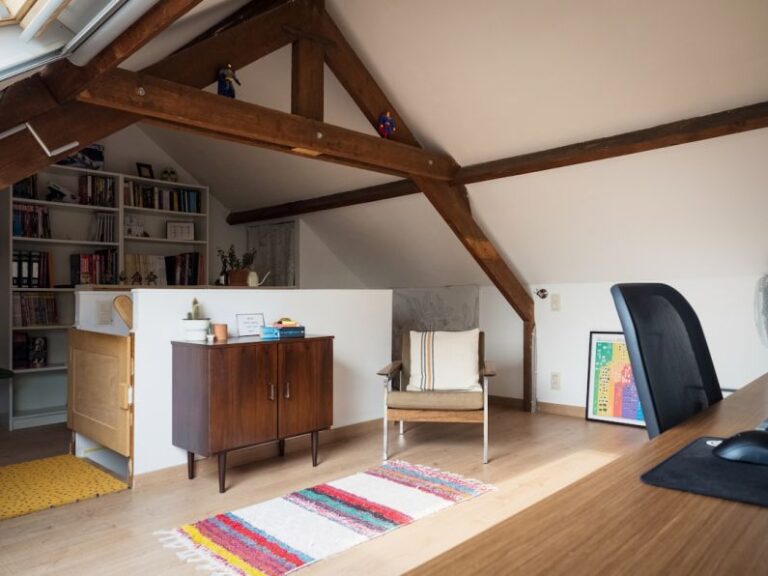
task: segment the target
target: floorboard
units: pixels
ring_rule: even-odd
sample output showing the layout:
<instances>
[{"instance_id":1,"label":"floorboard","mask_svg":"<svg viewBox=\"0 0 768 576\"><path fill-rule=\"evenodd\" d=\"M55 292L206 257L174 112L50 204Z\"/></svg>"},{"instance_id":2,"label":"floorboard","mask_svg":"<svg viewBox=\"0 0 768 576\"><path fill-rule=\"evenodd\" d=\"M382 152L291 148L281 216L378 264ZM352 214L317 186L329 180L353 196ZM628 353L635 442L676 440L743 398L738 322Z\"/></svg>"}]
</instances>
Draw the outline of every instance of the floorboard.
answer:
<instances>
[{"instance_id":1,"label":"floorboard","mask_svg":"<svg viewBox=\"0 0 768 576\"><path fill-rule=\"evenodd\" d=\"M0 466L8 465L68 453L71 434L64 424L55 424L53 425L13 431L0 430Z\"/></svg>"},{"instance_id":2,"label":"floorboard","mask_svg":"<svg viewBox=\"0 0 768 576\"><path fill-rule=\"evenodd\" d=\"M276 497L291 491L351 474L379 463L381 434L379 425L361 426L357 434L340 434L331 442L321 440L319 467L311 468L308 443L302 440L288 441L286 456L238 465L228 471L228 492L219 495L214 462L200 461L197 479L188 481L184 466L138 477L133 490L0 522L0 575L162 574L191 576L201 573L158 544L152 532ZM302 574L396 574L415 566L539 500L646 441L645 430L547 414L532 415L496 405L491 414L490 464L482 465L482 426L459 424L412 424L400 438L394 425L391 429L391 457L433 466L494 484L499 489L303 569Z\"/></svg>"}]
</instances>

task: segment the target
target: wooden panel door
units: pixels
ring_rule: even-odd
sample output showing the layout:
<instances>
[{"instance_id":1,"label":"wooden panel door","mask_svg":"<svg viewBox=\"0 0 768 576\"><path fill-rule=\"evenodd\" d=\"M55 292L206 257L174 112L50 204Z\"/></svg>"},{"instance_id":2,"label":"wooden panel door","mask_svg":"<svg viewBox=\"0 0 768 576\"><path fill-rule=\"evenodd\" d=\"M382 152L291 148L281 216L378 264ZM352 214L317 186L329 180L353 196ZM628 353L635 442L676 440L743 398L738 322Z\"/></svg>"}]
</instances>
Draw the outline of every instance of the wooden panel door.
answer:
<instances>
[{"instance_id":1,"label":"wooden panel door","mask_svg":"<svg viewBox=\"0 0 768 576\"><path fill-rule=\"evenodd\" d=\"M73 430L124 456L131 457L132 402L131 397L132 376L131 371L132 337L113 335L70 329L69 335L68 394L68 427Z\"/></svg>"},{"instance_id":2,"label":"wooden panel door","mask_svg":"<svg viewBox=\"0 0 768 576\"><path fill-rule=\"evenodd\" d=\"M330 348L333 343L329 338L321 340L300 340L293 342L281 342L279 360L280 388L279 421L279 437L288 437L330 427L332 423L332 353Z\"/></svg>"},{"instance_id":3,"label":"wooden panel door","mask_svg":"<svg viewBox=\"0 0 768 576\"><path fill-rule=\"evenodd\" d=\"M210 350L209 392L210 396L210 451L213 453L277 439L277 343L257 346L233 346Z\"/></svg>"}]
</instances>

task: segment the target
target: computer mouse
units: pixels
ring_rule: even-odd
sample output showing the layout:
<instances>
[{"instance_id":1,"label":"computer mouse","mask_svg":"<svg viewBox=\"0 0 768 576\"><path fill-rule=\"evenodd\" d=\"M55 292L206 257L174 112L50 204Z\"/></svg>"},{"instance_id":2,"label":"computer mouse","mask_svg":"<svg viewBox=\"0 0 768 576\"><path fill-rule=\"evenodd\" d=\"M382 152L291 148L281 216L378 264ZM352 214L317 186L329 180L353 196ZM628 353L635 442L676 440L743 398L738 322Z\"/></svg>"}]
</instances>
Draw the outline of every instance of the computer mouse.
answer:
<instances>
[{"instance_id":1,"label":"computer mouse","mask_svg":"<svg viewBox=\"0 0 768 576\"><path fill-rule=\"evenodd\" d=\"M768 431L758 430L752 430L739 433L725 440L712 451L715 455L721 458L733 461L764 465L768 465Z\"/></svg>"}]
</instances>

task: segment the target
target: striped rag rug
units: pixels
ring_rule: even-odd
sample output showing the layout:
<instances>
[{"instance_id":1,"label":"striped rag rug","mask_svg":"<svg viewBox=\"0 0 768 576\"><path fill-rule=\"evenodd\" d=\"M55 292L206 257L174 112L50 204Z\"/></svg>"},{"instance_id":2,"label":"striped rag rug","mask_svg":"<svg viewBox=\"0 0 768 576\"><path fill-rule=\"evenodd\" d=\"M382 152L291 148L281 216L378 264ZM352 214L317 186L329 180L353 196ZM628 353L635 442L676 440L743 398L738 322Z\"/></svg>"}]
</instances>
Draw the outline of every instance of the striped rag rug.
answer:
<instances>
[{"instance_id":1,"label":"striped rag rug","mask_svg":"<svg viewBox=\"0 0 768 576\"><path fill-rule=\"evenodd\" d=\"M201 563L200 567L218 575L255 575L276 576L289 573L431 514L492 490L493 486L428 467L394 460L357 474L291 493L285 496L185 525L176 530L156 533L167 548L178 549L178 557L189 562Z\"/></svg>"}]
</instances>

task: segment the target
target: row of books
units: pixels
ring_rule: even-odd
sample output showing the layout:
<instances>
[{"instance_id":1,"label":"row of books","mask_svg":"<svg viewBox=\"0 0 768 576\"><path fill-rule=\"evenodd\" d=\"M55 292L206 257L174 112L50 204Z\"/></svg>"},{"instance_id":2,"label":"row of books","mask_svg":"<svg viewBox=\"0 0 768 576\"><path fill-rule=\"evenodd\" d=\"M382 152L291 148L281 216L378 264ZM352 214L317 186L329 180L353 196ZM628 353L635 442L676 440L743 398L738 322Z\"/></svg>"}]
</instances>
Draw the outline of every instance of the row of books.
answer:
<instances>
[{"instance_id":1,"label":"row of books","mask_svg":"<svg viewBox=\"0 0 768 576\"><path fill-rule=\"evenodd\" d=\"M108 207L116 207L115 189L116 183L113 177L90 175L82 175L79 177L78 196L79 203L83 205L88 205Z\"/></svg>"},{"instance_id":2,"label":"row of books","mask_svg":"<svg viewBox=\"0 0 768 576\"><path fill-rule=\"evenodd\" d=\"M56 295L49 293L13 293L13 326L20 326L54 325L59 323L57 305Z\"/></svg>"},{"instance_id":3,"label":"row of books","mask_svg":"<svg viewBox=\"0 0 768 576\"><path fill-rule=\"evenodd\" d=\"M29 204L17 203L13 203L13 236L17 237L40 238L51 238L50 219L47 206L41 206Z\"/></svg>"},{"instance_id":4,"label":"row of books","mask_svg":"<svg viewBox=\"0 0 768 576\"><path fill-rule=\"evenodd\" d=\"M53 265L52 254L48 252L36 251L14 250L12 257L12 287L25 288L45 288L53 286Z\"/></svg>"},{"instance_id":5,"label":"row of books","mask_svg":"<svg viewBox=\"0 0 768 576\"><path fill-rule=\"evenodd\" d=\"M15 332L13 336L13 357L12 361L13 369L41 368L48 365L48 351L47 338L43 336L31 336L24 332Z\"/></svg>"},{"instance_id":6,"label":"row of books","mask_svg":"<svg viewBox=\"0 0 768 576\"><path fill-rule=\"evenodd\" d=\"M206 283L205 270L205 255L195 252L191 252L170 256L139 254L125 254L125 273L128 284L160 286L189 285L200 285Z\"/></svg>"},{"instance_id":7,"label":"row of books","mask_svg":"<svg viewBox=\"0 0 768 576\"><path fill-rule=\"evenodd\" d=\"M124 205L130 207L138 207L192 213L202 213L202 199L200 191L187 189L173 188L162 188L157 186L147 185L127 179L124 184Z\"/></svg>"},{"instance_id":8,"label":"row of books","mask_svg":"<svg viewBox=\"0 0 768 576\"><path fill-rule=\"evenodd\" d=\"M93 214L89 234L89 240L98 242L115 242L115 214L110 212L97 212Z\"/></svg>"},{"instance_id":9,"label":"row of books","mask_svg":"<svg viewBox=\"0 0 768 576\"><path fill-rule=\"evenodd\" d=\"M96 250L93 254L74 254L70 255L70 283L74 285L81 284L118 284L118 255L115 249Z\"/></svg>"},{"instance_id":10,"label":"row of books","mask_svg":"<svg viewBox=\"0 0 768 576\"><path fill-rule=\"evenodd\" d=\"M38 199L37 182L37 175L34 175L15 183L12 188L12 193L13 197L17 198Z\"/></svg>"}]
</instances>

